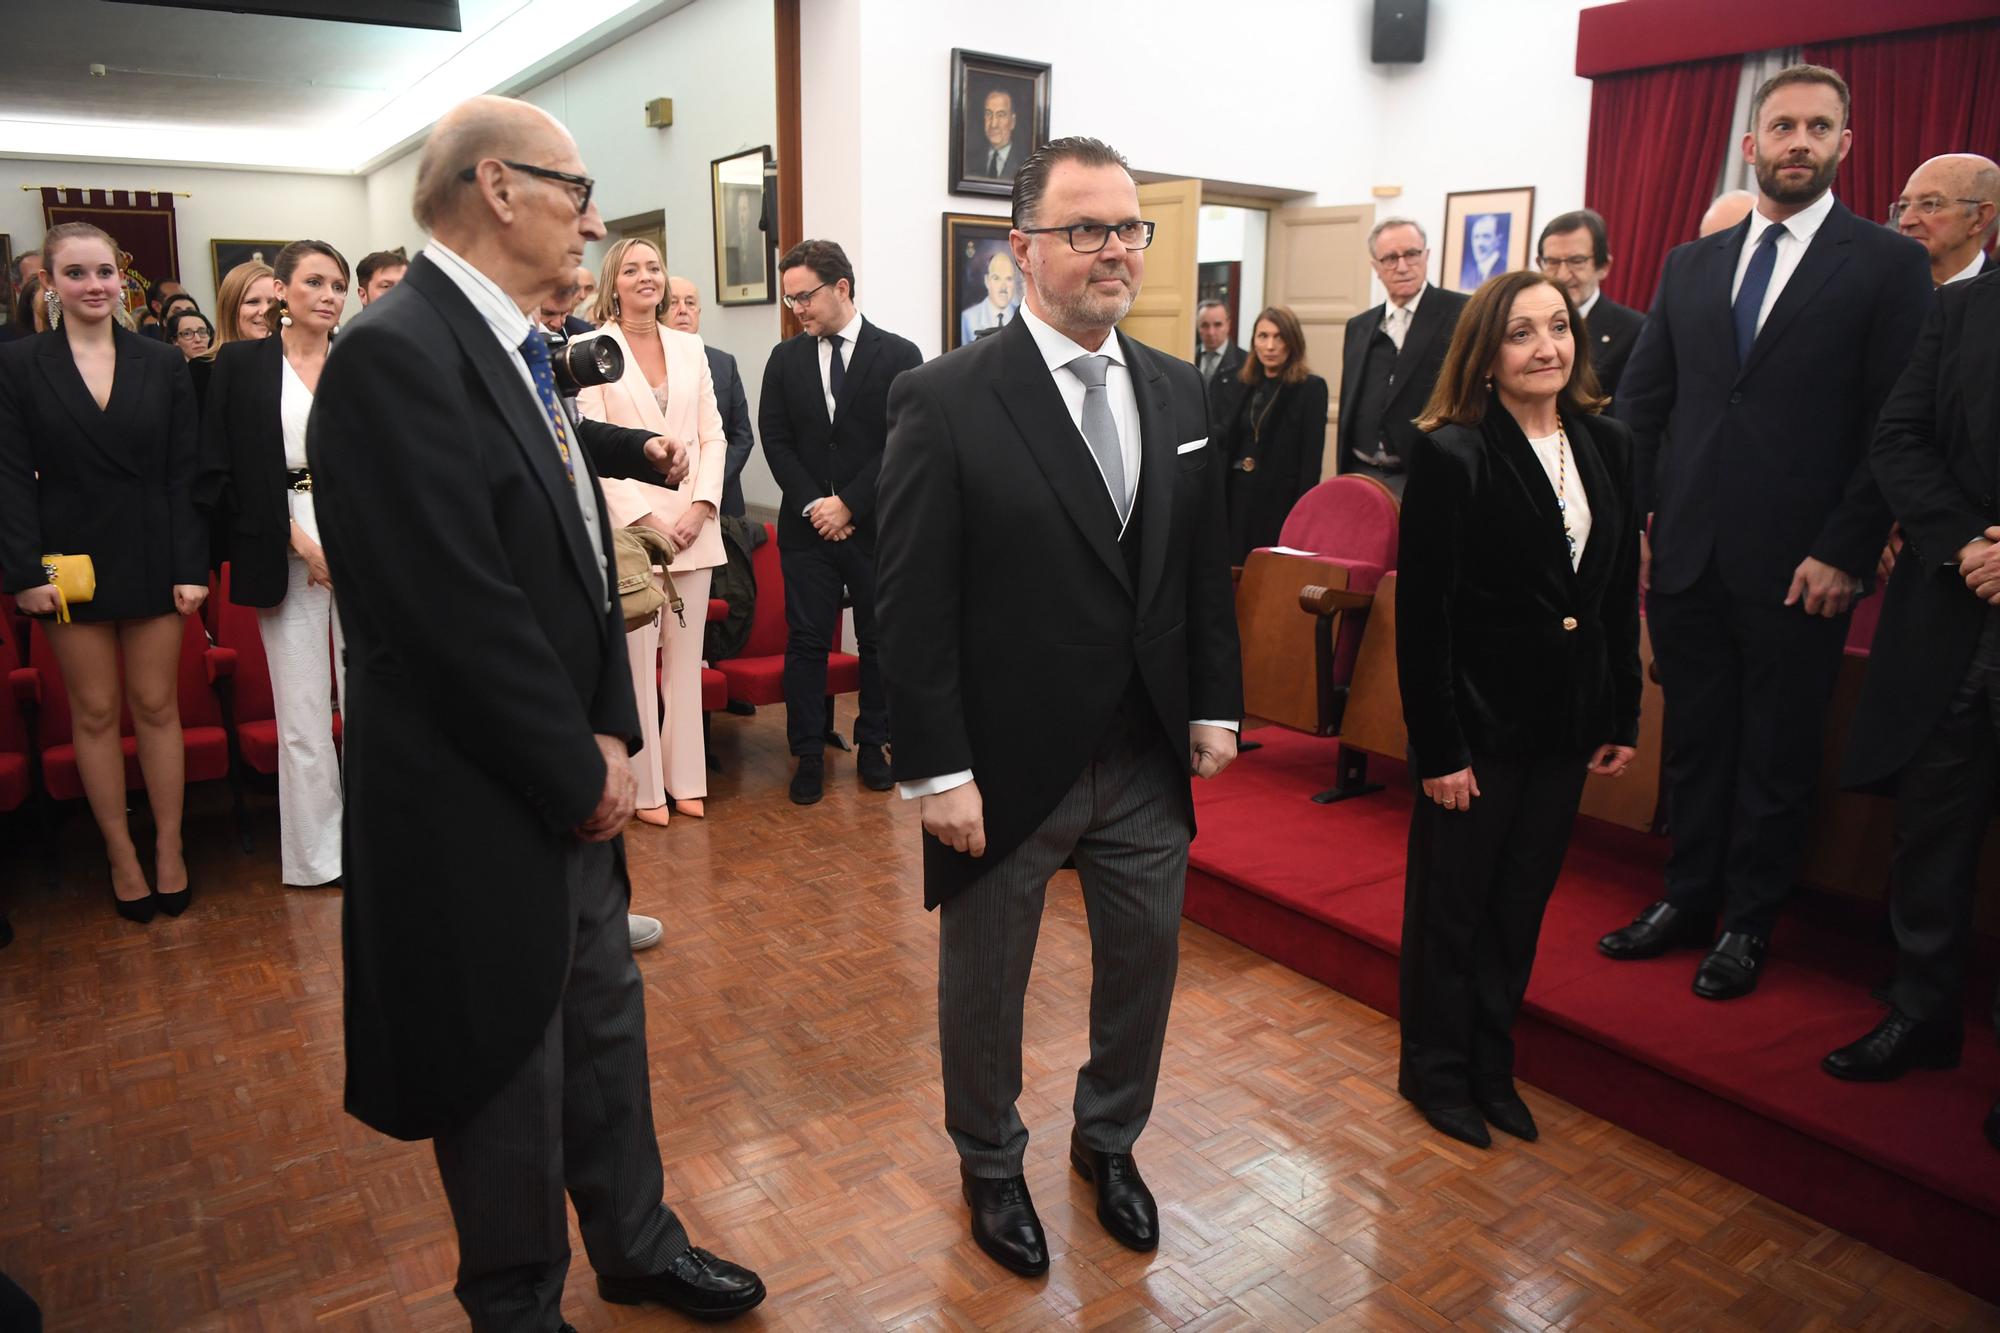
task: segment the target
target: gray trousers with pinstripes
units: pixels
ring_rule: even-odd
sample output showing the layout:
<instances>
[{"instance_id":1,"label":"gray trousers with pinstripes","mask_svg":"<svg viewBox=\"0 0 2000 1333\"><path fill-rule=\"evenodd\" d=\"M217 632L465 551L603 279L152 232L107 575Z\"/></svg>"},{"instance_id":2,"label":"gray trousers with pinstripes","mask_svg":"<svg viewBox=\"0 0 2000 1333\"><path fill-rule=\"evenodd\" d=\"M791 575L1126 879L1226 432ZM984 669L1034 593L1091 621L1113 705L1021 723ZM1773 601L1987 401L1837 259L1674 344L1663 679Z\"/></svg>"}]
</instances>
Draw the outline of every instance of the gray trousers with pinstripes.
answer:
<instances>
[{"instance_id":1,"label":"gray trousers with pinstripes","mask_svg":"<svg viewBox=\"0 0 2000 1333\"><path fill-rule=\"evenodd\" d=\"M1189 780L1185 760L1156 737L1136 742L1121 726L1031 837L940 908L939 1019L947 1129L969 1173L993 1179L1021 1175L1029 1135L1015 1107L1022 1085L1023 1008L1049 879L1073 855L1081 879L1092 947L1089 1059L1077 1074L1074 1120L1085 1145L1097 1151L1130 1153L1152 1110L1175 978L1189 839L1179 794Z\"/></svg>"},{"instance_id":2,"label":"gray trousers with pinstripes","mask_svg":"<svg viewBox=\"0 0 2000 1333\"><path fill-rule=\"evenodd\" d=\"M663 1174L650 1103L642 983L630 950L625 886L616 872L612 843L580 844L569 852L566 877L574 924L570 971L564 996L540 1042L514 1076L466 1125L433 1143L459 1242L460 1259L455 1292L476 1333L552 1333L564 1324L559 1305L570 1258L564 1192L573 1200L590 1263L599 1274L634 1278L660 1272L689 1245L686 1232L663 1200Z\"/></svg>"}]
</instances>

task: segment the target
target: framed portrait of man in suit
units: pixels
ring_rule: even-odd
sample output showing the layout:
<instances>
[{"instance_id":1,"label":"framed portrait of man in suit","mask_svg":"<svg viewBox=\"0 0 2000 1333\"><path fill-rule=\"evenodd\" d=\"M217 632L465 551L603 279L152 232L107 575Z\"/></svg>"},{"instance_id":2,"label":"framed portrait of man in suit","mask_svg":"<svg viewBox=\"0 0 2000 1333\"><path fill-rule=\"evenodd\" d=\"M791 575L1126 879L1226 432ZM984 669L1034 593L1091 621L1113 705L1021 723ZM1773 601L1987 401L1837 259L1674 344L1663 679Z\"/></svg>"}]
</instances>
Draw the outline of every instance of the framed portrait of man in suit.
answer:
<instances>
[{"instance_id":1,"label":"framed portrait of man in suit","mask_svg":"<svg viewBox=\"0 0 2000 1333\"><path fill-rule=\"evenodd\" d=\"M949 189L953 194L1011 196L1014 176L1024 158L1048 141L1051 65L956 49L951 52L951 115Z\"/></svg>"},{"instance_id":2,"label":"framed portrait of man in suit","mask_svg":"<svg viewBox=\"0 0 2000 1333\"><path fill-rule=\"evenodd\" d=\"M1534 191L1533 187L1448 193L1440 280L1445 289L1470 294L1492 276L1528 266Z\"/></svg>"},{"instance_id":3,"label":"framed portrait of man in suit","mask_svg":"<svg viewBox=\"0 0 2000 1333\"><path fill-rule=\"evenodd\" d=\"M946 213L944 217L943 332L941 344L947 352L1000 329L1019 316L1025 282L1016 265L1008 241L1011 225L1007 218Z\"/></svg>"},{"instance_id":4,"label":"framed portrait of man in suit","mask_svg":"<svg viewBox=\"0 0 2000 1333\"><path fill-rule=\"evenodd\" d=\"M711 161L711 174L715 276L718 305L770 304L775 298L775 247L765 192L766 166L772 159L772 149L767 145Z\"/></svg>"}]
</instances>

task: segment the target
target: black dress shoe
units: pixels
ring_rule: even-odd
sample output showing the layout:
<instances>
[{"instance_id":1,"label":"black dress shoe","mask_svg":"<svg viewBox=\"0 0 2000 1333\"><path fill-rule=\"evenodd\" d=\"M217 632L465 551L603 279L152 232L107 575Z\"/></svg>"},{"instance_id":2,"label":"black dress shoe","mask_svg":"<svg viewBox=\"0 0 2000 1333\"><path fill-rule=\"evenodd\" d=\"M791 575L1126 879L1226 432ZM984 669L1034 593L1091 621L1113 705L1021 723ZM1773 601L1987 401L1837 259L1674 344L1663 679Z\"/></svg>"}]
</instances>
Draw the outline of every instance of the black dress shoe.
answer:
<instances>
[{"instance_id":1,"label":"black dress shoe","mask_svg":"<svg viewBox=\"0 0 2000 1333\"><path fill-rule=\"evenodd\" d=\"M1480 1111L1470 1104L1435 1107L1418 1106L1428 1123L1440 1132L1452 1138L1482 1149L1491 1148L1491 1137Z\"/></svg>"},{"instance_id":2,"label":"black dress shoe","mask_svg":"<svg viewBox=\"0 0 2000 1333\"><path fill-rule=\"evenodd\" d=\"M806 805L814 804L822 800L824 781L824 759L820 755L799 756L789 788L789 798L793 804Z\"/></svg>"},{"instance_id":3,"label":"black dress shoe","mask_svg":"<svg viewBox=\"0 0 2000 1333\"><path fill-rule=\"evenodd\" d=\"M1644 909L1630 925L1603 936L1597 944L1601 953L1615 960L1625 961L1655 958L1673 948L1697 946L1709 942L1709 932L1670 902L1661 900Z\"/></svg>"},{"instance_id":4,"label":"black dress shoe","mask_svg":"<svg viewBox=\"0 0 2000 1333\"><path fill-rule=\"evenodd\" d=\"M1129 1154L1101 1152L1087 1148L1073 1130L1069 1159L1075 1172L1096 1186L1098 1221L1113 1238L1132 1250L1147 1252L1156 1249L1159 1241L1157 1204Z\"/></svg>"},{"instance_id":5,"label":"black dress shoe","mask_svg":"<svg viewBox=\"0 0 2000 1333\"><path fill-rule=\"evenodd\" d=\"M630 1305L652 1302L697 1320L718 1321L735 1317L755 1307L765 1298L765 1286L755 1273L693 1246L674 1259L664 1271L643 1277L597 1277L598 1294L607 1302Z\"/></svg>"},{"instance_id":6,"label":"black dress shoe","mask_svg":"<svg viewBox=\"0 0 2000 1333\"><path fill-rule=\"evenodd\" d=\"M974 1240L986 1254L1007 1269L1025 1277L1042 1276L1049 1267L1048 1244L1022 1175L996 1179L971 1176L961 1166L962 1194L971 1210L971 1231Z\"/></svg>"},{"instance_id":7,"label":"black dress shoe","mask_svg":"<svg viewBox=\"0 0 2000 1333\"><path fill-rule=\"evenodd\" d=\"M1494 1127L1524 1141L1533 1142L1539 1138L1538 1127L1528 1107L1516 1092L1508 1091L1497 1095L1475 1097L1475 1103L1480 1116Z\"/></svg>"},{"instance_id":8,"label":"black dress shoe","mask_svg":"<svg viewBox=\"0 0 2000 1333\"><path fill-rule=\"evenodd\" d=\"M1986 1117L1984 1123L1984 1133L1987 1140L1996 1150L2000 1150L2000 1100L1997 1100Z\"/></svg>"},{"instance_id":9,"label":"black dress shoe","mask_svg":"<svg viewBox=\"0 0 2000 1333\"><path fill-rule=\"evenodd\" d=\"M864 744L859 747L857 767L863 786L872 791L889 791L895 786L890 764L881 746Z\"/></svg>"},{"instance_id":10,"label":"black dress shoe","mask_svg":"<svg viewBox=\"0 0 2000 1333\"><path fill-rule=\"evenodd\" d=\"M1881 1082L1896 1079L1912 1068L1947 1069L1959 1067L1963 1035L1962 1024L1944 1020L1922 1021L1893 1009L1865 1036L1828 1054L1822 1061L1822 1070L1835 1077L1852 1081Z\"/></svg>"},{"instance_id":11,"label":"black dress shoe","mask_svg":"<svg viewBox=\"0 0 2000 1333\"><path fill-rule=\"evenodd\" d=\"M1756 989L1766 950L1766 942L1756 936L1738 932L1725 932L1699 966L1692 983L1693 993L1702 998L1720 1001L1746 996Z\"/></svg>"}]
</instances>

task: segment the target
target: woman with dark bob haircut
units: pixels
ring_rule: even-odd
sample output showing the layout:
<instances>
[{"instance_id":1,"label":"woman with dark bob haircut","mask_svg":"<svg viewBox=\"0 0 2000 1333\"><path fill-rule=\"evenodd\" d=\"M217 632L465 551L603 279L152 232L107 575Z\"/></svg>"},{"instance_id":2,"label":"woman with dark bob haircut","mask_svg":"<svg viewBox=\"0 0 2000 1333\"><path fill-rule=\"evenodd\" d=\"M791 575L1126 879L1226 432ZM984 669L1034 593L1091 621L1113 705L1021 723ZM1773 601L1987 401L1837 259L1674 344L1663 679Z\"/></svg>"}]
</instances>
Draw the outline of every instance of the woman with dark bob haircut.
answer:
<instances>
[{"instance_id":1,"label":"woman with dark bob haircut","mask_svg":"<svg viewBox=\"0 0 2000 1333\"><path fill-rule=\"evenodd\" d=\"M1410 828L1401 963L1401 1090L1443 1134L1489 1147L1488 1123L1530 1141L1538 1129L1514 1086L1512 1030L1528 982L1543 914L1558 877L1587 774L1619 775L1633 758L1639 723L1638 527L1633 508L1630 431L1599 412L1603 407L1574 306L1562 288L1540 273L1520 270L1487 280L1461 314L1435 390L1421 418L1403 502L1396 597L1397 656L1413 774L1422 784Z\"/></svg>"}]
</instances>

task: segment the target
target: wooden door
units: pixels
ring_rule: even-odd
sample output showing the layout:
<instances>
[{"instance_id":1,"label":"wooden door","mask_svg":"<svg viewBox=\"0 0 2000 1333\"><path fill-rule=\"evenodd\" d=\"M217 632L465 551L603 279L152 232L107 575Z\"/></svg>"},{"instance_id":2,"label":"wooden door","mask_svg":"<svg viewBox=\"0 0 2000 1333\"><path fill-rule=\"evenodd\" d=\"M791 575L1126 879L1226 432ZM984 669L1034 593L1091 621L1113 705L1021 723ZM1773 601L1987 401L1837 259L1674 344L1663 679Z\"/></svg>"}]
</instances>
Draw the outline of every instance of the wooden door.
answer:
<instances>
[{"instance_id":1,"label":"wooden door","mask_svg":"<svg viewBox=\"0 0 2000 1333\"><path fill-rule=\"evenodd\" d=\"M1129 336L1181 360L1192 360L1198 287L1197 261L1202 182L1190 179L1139 184L1138 189L1142 217L1156 223L1153 243L1145 253L1145 272L1140 294L1120 327Z\"/></svg>"},{"instance_id":2,"label":"wooden door","mask_svg":"<svg viewBox=\"0 0 2000 1333\"><path fill-rule=\"evenodd\" d=\"M1375 220L1374 205L1279 208L1271 211L1267 245L1266 304L1288 306L1299 319L1306 340L1308 365L1330 384L1327 431L1322 458L1322 479L1334 476L1337 453L1335 445L1345 323L1374 304L1370 285L1371 273L1366 237ZM1254 319L1254 312L1245 311L1245 319Z\"/></svg>"}]
</instances>

